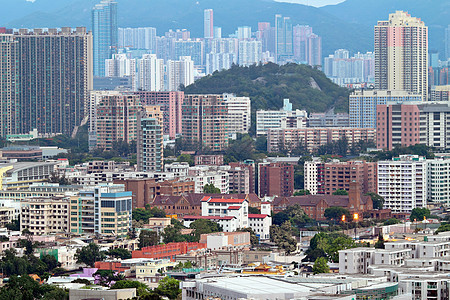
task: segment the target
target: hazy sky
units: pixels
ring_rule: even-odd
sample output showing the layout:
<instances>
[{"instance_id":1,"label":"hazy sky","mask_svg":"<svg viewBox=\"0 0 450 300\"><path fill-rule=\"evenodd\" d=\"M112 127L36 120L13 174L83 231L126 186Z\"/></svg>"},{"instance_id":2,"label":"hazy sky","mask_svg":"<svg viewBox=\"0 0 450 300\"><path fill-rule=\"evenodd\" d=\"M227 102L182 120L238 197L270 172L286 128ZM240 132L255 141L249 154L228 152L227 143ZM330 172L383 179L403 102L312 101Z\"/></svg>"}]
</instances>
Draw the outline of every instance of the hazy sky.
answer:
<instances>
[{"instance_id":1,"label":"hazy sky","mask_svg":"<svg viewBox=\"0 0 450 300\"><path fill-rule=\"evenodd\" d=\"M307 5L318 7L327 5L336 4L346 1L344 0L274 0L280 2L284 2L297 3Z\"/></svg>"}]
</instances>

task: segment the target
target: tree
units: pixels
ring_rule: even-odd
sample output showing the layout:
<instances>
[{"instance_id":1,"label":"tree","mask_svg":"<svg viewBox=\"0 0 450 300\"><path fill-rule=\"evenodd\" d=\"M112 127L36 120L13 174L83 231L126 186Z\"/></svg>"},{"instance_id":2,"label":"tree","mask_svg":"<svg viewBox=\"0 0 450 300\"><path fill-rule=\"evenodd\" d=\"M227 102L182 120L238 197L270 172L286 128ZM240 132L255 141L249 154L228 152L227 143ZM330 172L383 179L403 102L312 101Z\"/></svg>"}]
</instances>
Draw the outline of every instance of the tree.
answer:
<instances>
[{"instance_id":1,"label":"tree","mask_svg":"<svg viewBox=\"0 0 450 300\"><path fill-rule=\"evenodd\" d=\"M139 248L141 248L142 250L143 247L154 246L158 244L159 243L159 239L158 234L156 231L145 230L141 230L139 237Z\"/></svg>"},{"instance_id":2,"label":"tree","mask_svg":"<svg viewBox=\"0 0 450 300\"><path fill-rule=\"evenodd\" d=\"M331 262L339 262L339 258L338 251L341 250L357 247L356 243L351 238L344 234L340 233L326 233L322 232L317 234L311 239L309 248L306 252L307 257L303 260L310 261L315 261L319 257L324 257L328 258Z\"/></svg>"},{"instance_id":3,"label":"tree","mask_svg":"<svg viewBox=\"0 0 450 300\"><path fill-rule=\"evenodd\" d=\"M338 221L341 220L343 215L345 215L347 221L349 221L351 220L351 216L350 212L346 209L342 207L328 207L330 208L326 208L324 213L324 217L330 220Z\"/></svg>"},{"instance_id":4,"label":"tree","mask_svg":"<svg viewBox=\"0 0 450 300\"><path fill-rule=\"evenodd\" d=\"M377 194L373 192L370 192L365 195L370 196L373 203L373 209L383 209L384 201L385 201L384 198Z\"/></svg>"},{"instance_id":5,"label":"tree","mask_svg":"<svg viewBox=\"0 0 450 300\"><path fill-rule=\"evenodd\" d=\"M379 233L377 242L375 243L374 247L377 249L385 249L385 243L384 238L382 234L383 233Z\"/></svg>"},{"instance_id":6,"label":"tree","mask_svg":"<svg viewBox=\"0 0 450 300\"><path fill-rule=\"evenodd\" d=\"M248 209L248 213L251 214L259 214L261 213L260 209L257 209L259 208L249 206Z\"/></svg>"},{"instance_id":7,"label":"tree","mask_svg":"<svg viewBox=\"0 0 450 300\"><path fill-rule=\"evenodd\" d=\"M42 262L46 264L47 268L48 271L53 270L61 265L56 258L52 255L44 255L41 260L42 260Z\"/></svg>"},{"instance_id":8,"label":"tree","mask_svg":"<svg viewBox=\"0 0 450 300\"><path fill-rule=\"evenodd\" d=\"M109 251L105 253L110 256L122 259L128 259L132 258L132 256L129 250L122 248L116 248L114 249L109 249Z\"/></svg>"},{"instance_id":9,"label":"tree","mask_svg":"<svg viewBox=\"0 0 450 300\"><path fill-rule=\"evenodd\" d=\"M389 218L391 219L385 221L385 222L382 224L386 226L388 225L392 225L401 223L401 221L397 219L393 218Z\"/></svg>"},{"instance_id":10,"label":"tree","mask_svg":"<svg viewBox=\"0 0 450 300\"><path fill-rule=\"evenodd\" d=\"M12 220L11 223L6 224L5 226L8 230L13 231L20 231L20 216L19 219Z\"/></svg>"},{"instance_id":11,"label":"tree","mask_svg":"<svg viewBox=\"0 0 450 300\"><path fill-rule=\"evenodd\" d=\"M210 183L212 184L206 184L204 187L203 192L207 194L221 194L221 193L220 189L215 187L214 184Z\"/></svg>"},{"instance_id":12,"label":"tree","mask_svg":"<svg viewBox=\"0 0 450 300\"><path fill-rule=\"evenodd\" d=\"M98 245L94 243L90 243L89 245L85 246L80 249L77 249L77 250L75 254L75 258L77 259L77 263L83 263L91 267L94 267L96 261L100 261L104 260L105 256L105 254L104 253L100 251L100 249Z\"/></svg>"},{"instance_id":13,"label":"tree","mask_svg":"<svg viewBox=\"0 0 450 300\"><path fill-rule=\"evenodd\" d=\"M219 232L223 231L222 226L217 223L210 220L204 219L198 219L191 223L189 227L194 230L193 234L195 238L196 241L199 241L200 239L201 234L206 234L215 232Z\"/></svg>"},{"instance_id":14,"label":"tree","mask_svg":"<svg viewBox=\"0 0 450 300\"><path fill-rule=\"evenodd\" d=\"M11 276L8 281L6 285L0 289L0 299L30 300L40 299L47 300L52 300L56 299L61 300L68 300L69 298L68 291L57 287L52 285L45 284L41 285L28 275L22 276Z\"/></svg>"},{"instance_id":15,"label":"tree","mask_svg":"<svg viewBox=\"0 0 450 300\"><path fill-rule=\"evenodd\" d=\"M251 246L253 246L253 247L259 244L259 240L258 236L257 236L252 228L246 227L248 228L241 228L236 231L239 232L249 232L250 234L250 238Z\"/></svg>"},{"instance_id":16,"label":"tree","mask_svg":"<svg viewBox=\"0 0 450 300\"><path fill-rule=\"evenodd\" d=\"M320 257L315 260L312 270L314 274L327 273L329 273L329 266L328 266L326 258L322 257Z\"/></svg>"},{"instance_id":17,"label":"tree","mask_svg":"<svg viewBox=\"0 0 450 300\"><path fill-rule=\"evenodd\" d=\"M411 210L410 220L412 221L416 220L417 221L421 221L425 219L425 218L429 218L431 214L430 215L430 210L426 208L415 208Z\"/></svg>"},{"instance_id":18,"label":"tree","mask_svg":"<svg viewBox=\"0 0 450 300\"><path fill-rule=\"evenodd\" d=\"M160 295L166 297L170 299L177 299L177 297L181 294L180 283L179 281L173 278L169 277L166 277L159 281L159 284L157 288L155 288L155 292Z\"/></svg>"},{"instance_id":19,"label":"tree","mask_svg":"<svg viewBox=\"0 0 450 300\"><path fill-rule=\"evenodd\" d=\"M272 242L276 243L278 247L280 250L284 250L288 255L296 250L297 243L296 241L292 236L292 226L290 222L286 220L281 226L273 225L270 228L270 237Z\"/></svg>"},{"instance_id":20,"label":"tree","mask_svg":"<svg viewBox=\"0 0 450 300\"><path fill-rule=\"evenodd\" d=\"M194 158L189 154L182 154L177 157L177 162L186 162L190 165L188 166L194 166Z\"/></svg>"},{"instance_id":21,"label":"tree","mask_svg":"<svg viewBox=\"0 0 450 300\"><path fill-rule=\"evenodd\" d=\"M255 148L255 141L247 134L237 134L237 138L234 140L230 140L229 146L226 152L225 158L226 162L230 162L243 161L247 159L254 159L253 155Z\"/></svg>"},{"instance_id":22,"label":"tree","mask_svg":"<svg viewBox=\"0 0 450 300\"><path fill-rule=\"evenodd\" d=\"M450 224L441 224L438 229L433 233L436 234L437 234L441 232L445 232L450 231Z\"/></svg>"},{"instance_id":23,"label":"tree","mask_svg":"<svg viewBox=\"0 0 450 300\"><path fill-rule=\"evenodd\" d=\"M334 190L333 195L348 195L348 192L347 191L342 189L339 189L335 191Z\"/></svg>"},{"instance_id":24,"label":"tree","mask_svg":"<svg viewBox=\"0 0 450 300\"><path fill-rule=\"evenodd\" d=\"M98 279L99 284L106 287L110 287L111 286L117 282L124 279L124 275L112 270L98 270L93 274L96 278L97 281Z\"/></svg>"},{"instance_id":25,"label":"tree","mask_svg":"<svg viewBox=\"0 0 450 300\"><path fill-rule=\"evenodd\" d=\"M310 191L309 190L301 189L299 190L292 195L297 196L310 195Z\"/></svg>"}]
</instances>

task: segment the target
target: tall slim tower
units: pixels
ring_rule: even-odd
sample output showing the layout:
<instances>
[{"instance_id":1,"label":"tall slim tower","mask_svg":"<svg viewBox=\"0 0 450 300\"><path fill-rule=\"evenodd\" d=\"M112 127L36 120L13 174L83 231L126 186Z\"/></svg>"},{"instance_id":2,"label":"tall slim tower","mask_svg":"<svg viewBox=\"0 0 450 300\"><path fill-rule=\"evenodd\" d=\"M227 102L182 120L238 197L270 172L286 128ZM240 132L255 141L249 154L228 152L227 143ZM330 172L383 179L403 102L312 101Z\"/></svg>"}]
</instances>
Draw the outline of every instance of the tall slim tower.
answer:
<instances>
[{"instance_id":1,"label":"tall slim tower","mask_svg":"<svg viewBox=\"0 0 450 300\"><path fill-rule=\"evenodd\" d=\"M118 45L118 34L117 11L117 3L113 0L102 0L99 4L95 5L92 11L92 19L93 41L94 76L105 76L105 60L111 58L113 53L115 53Z\"/></svg>"},{"instance_id":2,"label":"tall slim tower","mask_svg":"<svg viewBox=\"0 0 450 300\"><path fill-rule=\"evenodd\" d=\"M448 26L445 30L445 60L450 59L450 25L448 25Z\"/></svg>"},{"instance_id":3,"label":"tall slim tower","mask_svg":"<svg viewBox=\"0 0 450 300\"><path fill-rule=\"evenodd\" d=\"M213 10L211 9L205 9L204 12L204 38L213 38L214 36L213 16Z\"/></svg>"},{"instance_id":4,"label":"tall slim tower","mask_svg":"<svg viewBox=\"0 0 450 300\"><path fill-rule=\"evenodd\" d=\"M421 94L424 101L427 101L428 87L428 76L427 72L428 60L428 27L418 18L412 17L407 13L400 10L395 13L389 15L389 20L385 21L379 21L374 30L375 60L375 88L385 90L403 90L415 93Z\"/></svg>"},{"instance_id":5,"label":"tall slim tower","mask_svg":"<svg viewBox=\"0 0 450 300\"><path fill-rule=\"evenodd\" d=\"M293 46L293 28L291 19L288 17L282 17L282 15L275 15L275 41L276 45L275 46L276 56L278 61L282 61L287 58L291 58L294 53Z\"/></svg>"}]
</instances>

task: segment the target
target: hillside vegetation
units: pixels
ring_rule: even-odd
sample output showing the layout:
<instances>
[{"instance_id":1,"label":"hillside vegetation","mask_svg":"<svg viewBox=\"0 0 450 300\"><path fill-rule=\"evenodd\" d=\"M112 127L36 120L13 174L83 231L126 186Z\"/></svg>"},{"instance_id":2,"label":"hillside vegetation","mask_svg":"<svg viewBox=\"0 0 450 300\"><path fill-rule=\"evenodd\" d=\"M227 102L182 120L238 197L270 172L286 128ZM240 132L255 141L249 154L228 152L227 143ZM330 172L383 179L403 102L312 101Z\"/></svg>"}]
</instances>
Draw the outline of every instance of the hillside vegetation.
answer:
<instances>
[{"instance_id":1,"label":"hillside vegetation","mask_svg":"<svg viewBox=\"0 0 450 300\"><path fill-rule=\"evenodd\" d=\"M276 64L270 63L263 65L255 65L248 67L240 67L235 65L231 69L216 72L197 81L193 84L185 88L185 93L190 94L209 94L233 93L239 96L249 96L252 101L252 111L263 109L278 109L282 107L284 98L289 98L292 104L294 109L305 109L308 113L313 112L323 112L333 107L339 112L348 111L348 98L349 90L338 86L333 83L327 78L323 72L307 65L289 64L280 66Z\"/></svg>"}]
</instances>

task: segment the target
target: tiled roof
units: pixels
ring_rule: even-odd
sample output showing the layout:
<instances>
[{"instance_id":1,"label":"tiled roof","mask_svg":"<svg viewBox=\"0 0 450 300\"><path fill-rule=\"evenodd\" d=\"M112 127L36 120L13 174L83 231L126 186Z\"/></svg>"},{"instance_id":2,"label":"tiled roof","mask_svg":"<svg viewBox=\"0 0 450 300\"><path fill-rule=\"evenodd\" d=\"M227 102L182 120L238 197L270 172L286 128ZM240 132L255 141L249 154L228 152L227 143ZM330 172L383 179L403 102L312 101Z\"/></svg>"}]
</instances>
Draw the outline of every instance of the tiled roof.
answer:
<instances>
[{"instance_id":1,"label":"tiled roof","mask_svg":"<svg viewBox=\"0 0 450 300\"><path fill-rule=\"evenodd\" d=\"M248 218L251 219L263 219L267 217L269 215L265 214L248 214Z\"/></svg>"},{"instance_id":2,"label":"tiled roof","mask_svg":"<svg viewBox=\"0 0 450 300\"><path fill-rule=\"evenodd\" d=\"M240 206L230 206L229 205L228 210L238 210L242 207Z\"/></svg>"},{"instance_id":3,"label":"tiled roof","mask_svg":"<svg viewBox=\"0 0 450 300\"><path fill-rule=\"evenodd\" d=\"M200 219L217 220L230 220L236 217L230 217L232 216L227 217L213 216L183 216L183 219L186 220L195 220Z\"/></svg>"},{"instance_id":4,"label":"tiled roof","mask_svg":"<svg viewBox=\"0 0 450 300\"><path fill-rule=\"evenodd\" d=\"M242 203L247 200L244 199L212 199L208 202L211 203Z\"/></svg>"}]
</instances>

